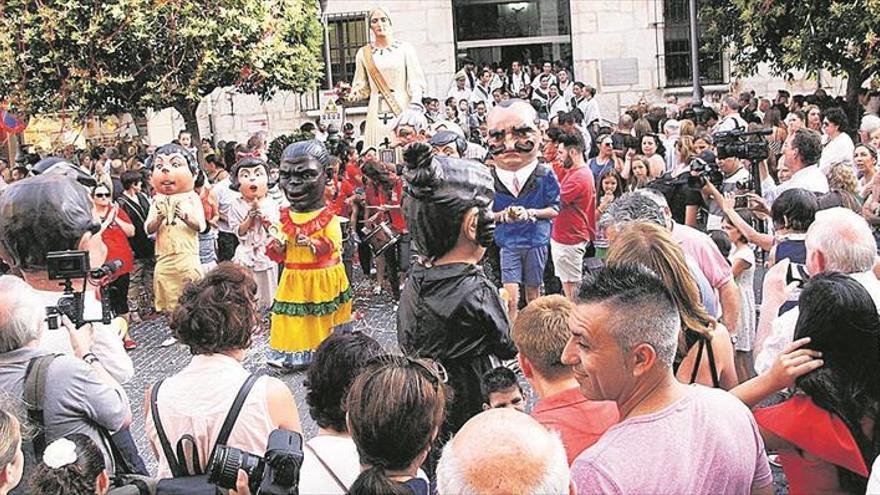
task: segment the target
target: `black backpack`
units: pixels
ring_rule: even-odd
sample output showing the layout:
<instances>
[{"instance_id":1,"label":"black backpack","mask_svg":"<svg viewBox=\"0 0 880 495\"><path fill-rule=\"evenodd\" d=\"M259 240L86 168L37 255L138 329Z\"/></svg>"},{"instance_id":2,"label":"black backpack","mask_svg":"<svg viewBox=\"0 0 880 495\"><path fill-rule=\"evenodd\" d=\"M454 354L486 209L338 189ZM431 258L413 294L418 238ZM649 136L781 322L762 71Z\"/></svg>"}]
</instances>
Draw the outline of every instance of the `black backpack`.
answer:
<instances>
[{"instance_id":1,"label":"black backpack","mask_svg":"<svg viewBox=\"0 0 880 495\"><path fill-rule=\"evenodd\" d=\"M193 437L187 433L178 441L176 453L172 448L160 420L157 403L158 391L163 379L156 383L151 392L150 409L156 432L173 477L159 480L156 489L156 495L213 495L227 492L227 490L221 490L208 482L208 475L198 463L198 451ZM254 375L250 375L239 390L231 408L226 417L216 440L211 454L206 465L210 466L215 452L218 445L226 445L232 429L248 394L258 377ZM186 465L185 445L187 442L192 450L192 465Z\"/></svg>"}]
</instances>

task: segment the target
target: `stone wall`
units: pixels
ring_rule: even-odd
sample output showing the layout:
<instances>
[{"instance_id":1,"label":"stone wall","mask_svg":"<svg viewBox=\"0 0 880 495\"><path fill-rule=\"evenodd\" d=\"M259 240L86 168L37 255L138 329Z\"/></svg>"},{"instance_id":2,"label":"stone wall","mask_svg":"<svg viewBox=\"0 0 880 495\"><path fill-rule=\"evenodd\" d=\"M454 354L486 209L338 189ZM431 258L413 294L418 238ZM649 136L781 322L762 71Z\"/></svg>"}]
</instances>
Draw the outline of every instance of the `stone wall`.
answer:
<instances>
[{"instance_id":1,"label":"stone wall","mask_svg":"<svg viewBox=\"0 0 880 495\"><path fill-rule=\"evenodd\" d=\"M666 93L691 94L688 88L666 88L662 64L663 47L663 0L570 0L574 73L575 78L595 86L598 91L598 101L604 118L615 121L620 113L643 97L650 102L661 101ZM378 5L389 11L396 37L414 45L427 80L428 94L443 99L448 91L456 68L452 0L384 0L375 4L358 0L328 0L327 14L362 12ZM234 94L227 90L217 90L203 101L198 112L202 136L213 136L215 140L244 140L255 131L264 130L272 137L292 131L307 120L314 120L318 113L301 111L300 95L284 92L264 104L257 97ZM796 73L791 81L770 76L770 67L763 67L757 76L740 79L731 78L729 85L707 88L707 91L754 90L760 95L774 96L777 89L786 88L794 94L813 92L819 83ZM163 143L175 137L184 122L172 109L152 114L149 123L150 135L152 142ZM843 92L844 82L826 75L820 82L833 93ZM354 110L351 120L357 124L362 118L363 111Z\"/></svg>"}]
</instances>

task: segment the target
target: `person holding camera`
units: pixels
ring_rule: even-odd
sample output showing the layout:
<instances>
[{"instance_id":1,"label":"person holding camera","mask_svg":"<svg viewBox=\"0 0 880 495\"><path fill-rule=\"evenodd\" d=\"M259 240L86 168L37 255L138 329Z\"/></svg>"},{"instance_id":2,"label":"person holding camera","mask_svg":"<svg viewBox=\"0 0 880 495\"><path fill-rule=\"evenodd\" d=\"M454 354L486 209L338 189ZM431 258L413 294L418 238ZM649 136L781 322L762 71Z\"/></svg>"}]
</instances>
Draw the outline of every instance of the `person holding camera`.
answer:
<instances>
[{"instance_id":1,"label":"person holding camera","mask_svg":"<svg viewBox=\"0 0 880 495\"><path fill-rule=\"evenodd\" d=\"M37 291L40 307L55 307L65 295L60 289L58 280L52 278L47 261L48 253L72 250L84 251L90 266L83 267L82 279L86 278L87 271L101 267L107 258L107 247L99 233L102 225L94 218L92 202L86 189L73 179L62 175L42 174L11 185L0 197L0 257L13 269L20 271L25 282ZM91 337L83 351L94 356L115 382L126 384L134 374L133 364L125 349L117 331L110 325L94 323L88 333ZM74 355L75 350L64 331L46 331L47 323L43 321L39 347L44 351ZM102 312L95 285L77 281L76 291L83 293L83 318L97 320Z\"/></svg>"},{"instance_id":2,"label":"person holding camera","mask_svg":"<svg viewBox=\"0 0 880 495\"><path fill-rule=\"evenodd\" d=\"M725 196L748 191L749 189L750 175L740 159L736 157L726 157L717 162L717 168L721 174L722 180L720 184L720 193ZM708 209L708 215L706 231L720 230L723 216L724 216L722 205L713 199L705 190L705 186L709 181L704 181L703 197ZM710 157L715 158L714 154ZM729 253L722 253L726 255Z\"/></svg>"},{"instance_id":3,"label":"person holding camera","mask_svg":"<svg viewBox=\"0 0 880 495\"><path fill-rule=\"evenodd\" d=\"M66 316L62 318L63 326L60 330L44 331L45 304L40 294L20 279L9 275L0 277L0 291L4 296L0 301L0 388L12 397L24 398L26 382L37 379L29 375L29 370L37 361L53 354L40 346L47 334L57 334L59 338L68 339L71 352L54 357L45 369L42 395L34 398L42 401L42 416L39 424L41 433L32 440L26 441L27 466L33 469L35 457L40 458L46 445L63 436L76 433L85 434L99 446L105 464L112 474L119 466L120 459L113 459L108 434L124 429L131 423L131 413L127 397L121 386L104 367L101 360L90 349L95 333L90 323L77 330Z\"/></svg>"},{"instance_id":4,"label":"person holding camera","mask_svg":"<svg viewBox=\"0 0 880 495\"><path fill-rule=\"evenodd\" d=\"M189 347L193 359L183 370L146 389L145 400L145 427L148 439L158 462L158 478L171 478L172 470L161 444L150 405L152 388L159 387L156 397L157 410L165 435L173 447L189 443L193 459L175 459L184 466L197 465L205 472L221 427L239 390L251 374L241 365L251 345L254 330L260 327L261 315L257 306L257 284L246 270L229 262L222 262L199 282L189 284L184 288L170 322L175 339ZM249 452L265 452L270 432L278 428L301 432L299 416L292 394L285 384L276 378L265 376L256 380L246 397L225 445Z\"/></svg>"}]
</instances>

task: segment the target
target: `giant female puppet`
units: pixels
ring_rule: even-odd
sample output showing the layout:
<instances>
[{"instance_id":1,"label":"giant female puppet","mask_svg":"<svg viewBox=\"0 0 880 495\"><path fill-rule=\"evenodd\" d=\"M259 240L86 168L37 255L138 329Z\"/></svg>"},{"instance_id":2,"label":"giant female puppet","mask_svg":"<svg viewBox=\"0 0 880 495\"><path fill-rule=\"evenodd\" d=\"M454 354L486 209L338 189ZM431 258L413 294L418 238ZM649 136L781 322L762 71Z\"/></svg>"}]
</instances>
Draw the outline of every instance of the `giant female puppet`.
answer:
<instances>
[{"instance_id":1,"label":"giant female puppet","mask_svg":"<svg viewBox=\"0 0 880 495\"><path fill-rule=\"evenodd\" d=\"M149 164L152 168L151 184L156 192L145 223L147 234L156 234L155 253L157 258L154 272L155 306L157 311L170 311L174 309L186 282L201 280L202 272L198 247L198 233L205 229L206 225L203 208L199 196L193 189L198 166L196 160L187 150L176 144L168 144L158 148Z\"/></svg>"},{"instance_id":2,"label":"giant female puppet","mask_svg":"<svg viewBox=\"0 0 880 495\"><path fill-rule=\"evenodd\" d=\"M296 370L307 367L316 348L330 333L333 327L348 322L351 316L351 291L341 259L342 237L340 222L333 209L325 206L325 193L330 165L330 156L321 142L313 140L290 144L281 155L279 183L292 207L281 209L281 236L268 247L269 251L284 263L284 269L272 309L270 347L267 358L270 365Z\"/></svg>"},{"instance_id":3,"label":"giant female puppet","mask_svg":"<svg viewBox=\"0 0 880 495\"><path fill-rule=\"evenodd\" d=\"M373 39L370 43L360 48L356 55L356 69L350 92L346 98L351 101L369 99L364 140L364 148L378 148L386 142L390 143L393 138L396 121L410 106L418 106L420 113L425 111L419 107L427 84L412 44L394 39L392 26L389 16L383 9L374 9L370 14L369 21Z\"/></svg>"},{"instance_id":4,"label":"giant female puppet","mask_svg":"<svg viewBox=\"0 0 880 495\"><path fill-rule=\"evenodd\" d=\"M279 212L280 207L268 194L269 173L267 164L264 160L255 158L244 158L235 165L231 174L231 188L241 194L233 203L230 209L229 218L231 228L237 234L239 241L232 261L251 270L257 284L258 292L258 302L261 310L270 309L278 284L278 264L266 254L266 248L272 239L269 233L270 226L278 223L280 219Z\"/></svg>"}]
</instances>

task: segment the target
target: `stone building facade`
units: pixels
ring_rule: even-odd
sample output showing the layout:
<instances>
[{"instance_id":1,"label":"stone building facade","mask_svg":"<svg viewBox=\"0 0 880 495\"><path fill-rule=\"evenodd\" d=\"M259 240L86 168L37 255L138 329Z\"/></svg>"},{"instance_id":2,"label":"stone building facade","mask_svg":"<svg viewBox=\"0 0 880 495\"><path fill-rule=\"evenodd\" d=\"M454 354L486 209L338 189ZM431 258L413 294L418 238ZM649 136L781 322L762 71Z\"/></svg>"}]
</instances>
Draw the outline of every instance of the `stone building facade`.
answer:
<instances>
[{"instance_id":1,"label":"stone building facade","mask_svg":"<svg viewBox=\"0 0 880 495\"><path fill-rule=\"evenodd\" d=\"M385 0L374 4L388 10L396 37L415 45L427 80L429 95L443 99L464 55L481 62L499 62L508 67L512 60L535 62L545 59L560 60L573 69L575 79L594 85L603 117L613 120L627 107L643 99L660 102L666 94L691 95L687 30L687 0ZM319 91L301 95L283 92L269 102L261 103L258 98L218 90L204 100L198 111L202 134L215 140L245 140L249 134L262 129L271 137L292 131L320 114L322 99ZM356 49L368 40L367 11L375 5L358 0L327 0L324 14L326 75L321 87L325 90L338 80L351 80ZM708 92L754 90L760 95L771 95L783 87L794 93L814 91L819 83L793 73L788 81L768 76L769 67L755 77L739 80L731 78L729 65L723 55L705 56L700 65L705 78L703 84ZM182 122L170 109L150 116L150 141L162 143L174 137ZM822 77L821 85L834 93L843 88L841 80ZM347 118L355 122L363 118L364 109L348 108Z\"/></svg>"}]
</instances>

